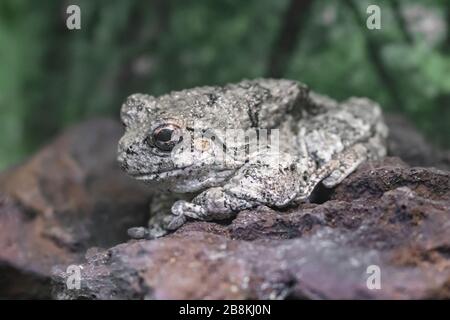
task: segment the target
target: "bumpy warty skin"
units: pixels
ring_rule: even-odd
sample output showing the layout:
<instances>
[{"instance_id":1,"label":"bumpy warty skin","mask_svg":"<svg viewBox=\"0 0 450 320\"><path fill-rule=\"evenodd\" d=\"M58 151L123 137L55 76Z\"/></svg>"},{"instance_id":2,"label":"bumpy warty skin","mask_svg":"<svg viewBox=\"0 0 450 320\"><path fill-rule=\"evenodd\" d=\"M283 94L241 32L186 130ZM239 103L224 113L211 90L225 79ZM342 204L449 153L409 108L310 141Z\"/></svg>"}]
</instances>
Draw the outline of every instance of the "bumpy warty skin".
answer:
<instances>
[{"instance_id":1,"label":"bumpy warty skin","mask_svg":"<svg viewBox=\"0 0 450 320\"><path fill-rule=\"evenodd\" d=\"M125 133L119 142L118 159L123 169L132 176L161 191L160 199L151 212L150 236L156 237L180 226L189 218L207 220L232 218L238 211L261 205L278 208L308 200L314 188L321 182L328 188L337 185L364 161L384 157L386 153L385 141L387 130L378 105L366 98L351 98L341 103L309 91L306 85L291 80L255 79L219 87L207 86L174 92L158 97L142 94L134 94L127 99L121 108L121 119L125 126ZM268 138L264 147L252 147L251 132L259 139ZM236 129L245 130L247 138L236 138Z\"/></svg>"}]
</instances>

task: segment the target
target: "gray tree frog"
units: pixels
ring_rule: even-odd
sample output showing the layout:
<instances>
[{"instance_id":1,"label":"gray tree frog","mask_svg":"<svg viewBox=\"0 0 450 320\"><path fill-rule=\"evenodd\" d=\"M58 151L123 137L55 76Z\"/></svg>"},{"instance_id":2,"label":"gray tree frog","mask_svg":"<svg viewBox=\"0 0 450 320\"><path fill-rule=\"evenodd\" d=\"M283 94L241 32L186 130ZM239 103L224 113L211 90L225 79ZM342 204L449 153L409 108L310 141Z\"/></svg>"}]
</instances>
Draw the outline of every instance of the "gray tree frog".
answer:
<instances>
[{"instance_id":1,"label":"gray tree frog","mask_svg":"<svg viewBox=\"0 0 450 320\"><path fill-rule=\"evenodd\" d=\"M341 103L310 91L307 86L296 81L281 79L256 79L223 86L205 86L174 92L158 97L142 94L131 95L122 106L121 117L126 132L118 144L118 161L128 174L160 190L159 195L152 200L149 228L132 228L128 233L133 237L158 237L178 228L188 219L217 220L233 218L239 211L262 205L274 208L282 208L308 200L316 186L321 183L328 188L334 187L357 168L365 160L382 158L386 153L385 140L387 133L379 105L365 98L351 98ZM229 132L240 135L244 132L244 138L233 137ZM251 145L258 140L258 148ZM258 139L250 139L251 134Z\"/></svg>"}]
</instances>

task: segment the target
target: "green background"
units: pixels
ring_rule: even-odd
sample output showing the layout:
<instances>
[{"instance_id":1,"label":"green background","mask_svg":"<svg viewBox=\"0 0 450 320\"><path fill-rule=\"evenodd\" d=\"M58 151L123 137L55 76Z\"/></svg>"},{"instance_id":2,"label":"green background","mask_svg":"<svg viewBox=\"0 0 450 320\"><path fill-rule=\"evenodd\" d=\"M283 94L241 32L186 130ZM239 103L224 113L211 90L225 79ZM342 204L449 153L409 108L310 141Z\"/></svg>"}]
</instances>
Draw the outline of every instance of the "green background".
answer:
<instances>
[{"instance_id":1,"label":"green background","mask_svg":"<svg viewBox=\"0 0 450 320\"><path fill-rule=\"evenodd\" d=\"M212 0L182 0L50 1L0 0L0 168L16 163L41 146L67 126L87 118L106 115L117 118L121 102L131 93L142 92L158 95L168 91L206 84L222 84L262 76L286 77L303 81L317 91L341 100L351 96L367 96L379 102L387 111L405 114L436 144L449 148L450 127L450 1L340 1L254 0L250 1ZM381 30L368 30L365 25L367 5L375 3L381 7ZM81 9L81 30L67 30L66 25L66 9L69 4L78 4Z\"/></svg>"}]
</instances>

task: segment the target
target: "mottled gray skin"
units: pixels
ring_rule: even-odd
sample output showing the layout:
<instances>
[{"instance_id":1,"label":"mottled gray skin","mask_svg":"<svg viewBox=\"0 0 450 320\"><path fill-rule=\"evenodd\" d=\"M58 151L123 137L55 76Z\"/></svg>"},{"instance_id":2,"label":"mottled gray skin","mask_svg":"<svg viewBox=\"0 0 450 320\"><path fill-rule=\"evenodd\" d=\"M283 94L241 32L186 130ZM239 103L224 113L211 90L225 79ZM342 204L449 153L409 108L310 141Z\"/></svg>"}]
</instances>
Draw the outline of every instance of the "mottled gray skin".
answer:
<instances>
[{"instance_id":1,"label":"mottled gray skin","mask_svg":"<svg viewBox=\"0 0 450 320\"><path fill-rule=\"evenodd\" d=\"M126 131L119 143L118 159L125 171L132 176L160 190L160 197L152 200L150 227L148 231L142 228L130 233L137 237L158 237L181 226L189 218L205 220L218 220L234 217L238 211L262 205L279 208L308 200L314 188L321 182L329 189L338 184L364 161L384 157L386 152L385 143L387 129L383 122L379 105L365 98L352 98L340 104L326 97L310 92L305 85L291 80L257 79L219 87L201 87L175 92L158 97L141 94L131 95L122 106L121 115ZM238 156L224 161L218 160L218 154L223 151L221 146L207 137L197 141L191 151L195 161L184 159L183 148L176 149L187 139L180 140L179 136L192 137L193 125L213 134L220 141L225 141L224 130L232 128L249 129L253 128L280 129L280 147L275 151L269 148L255 152L244 159ZM171 128L170 147L158 145L162 140L157 134L162 128ZM227 155L245 146L226 140Z\"/></svg>"}]
</instances>

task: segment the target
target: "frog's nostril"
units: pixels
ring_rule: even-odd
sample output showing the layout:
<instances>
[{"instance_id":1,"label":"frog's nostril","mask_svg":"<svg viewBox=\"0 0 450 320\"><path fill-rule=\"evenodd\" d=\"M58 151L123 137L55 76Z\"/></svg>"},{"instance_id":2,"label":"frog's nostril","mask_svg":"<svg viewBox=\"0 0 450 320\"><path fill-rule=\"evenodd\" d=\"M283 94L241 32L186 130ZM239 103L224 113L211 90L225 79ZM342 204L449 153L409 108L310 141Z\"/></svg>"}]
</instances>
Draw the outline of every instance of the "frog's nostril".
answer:
<instances>
[{"instance_id":1,"label":"frog's nostril","mask_svg":"<svg viewBox=\"0 0 450 320\"><path fill-rule=\"evenodd\" d=\"M131 146L128 146L126 150L126 154L131 155L131 154L135 154L136 152L133 147L133 145L129 145Z\"/></svg>"}]
</instances>

